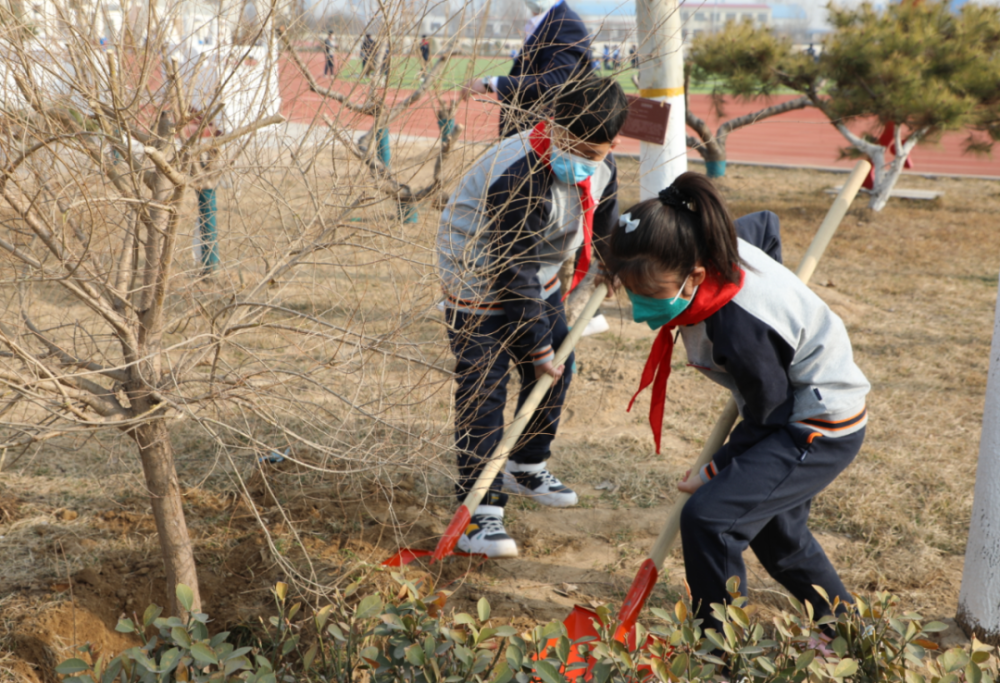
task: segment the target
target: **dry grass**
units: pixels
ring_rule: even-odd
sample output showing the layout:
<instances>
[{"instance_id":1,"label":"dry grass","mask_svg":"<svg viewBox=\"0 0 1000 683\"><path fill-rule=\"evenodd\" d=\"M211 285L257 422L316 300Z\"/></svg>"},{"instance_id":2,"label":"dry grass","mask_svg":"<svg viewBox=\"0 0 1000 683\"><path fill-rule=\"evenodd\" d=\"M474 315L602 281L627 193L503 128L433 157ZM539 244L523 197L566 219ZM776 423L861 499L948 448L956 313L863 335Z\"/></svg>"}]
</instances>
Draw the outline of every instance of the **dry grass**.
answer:
<instances>
[{"instance_id":1,"label":"dry grass","mask_svg":"<svg viewBox=\"0 0 1000 683\"><path fill-rule=\"evenodd\" d=\"M293 565L320 583L331 585L379 573L364 562L388 556L400 543L430 544L451 511L451 384L445 371L451 362L434 304L438 296L433 266L434 210L423 210L418 224L399 225L381 204L359 214L367 222L345 225L336 245L278 287L285 308L372 335L390 335L394 346L419 364L373 351L352 354L319 340L262 333L245 339L247 359L265 349L290 370L313 370L325 387L289 387L312 408L304 415L276 405L274 417L325 444L323 448L294 447L298 463L258 469L250 442L281 442L282 432L232 408L213 413L236 426L217 438L196 421L179 424L173 436L201 566L207 605L221 628L243 623L268 605L267 588ZM846 218L813 280L815 290L846 320L859 364L872 382L869 435L859 459L813 505L813 526L852 590L890 589L902 595L906 606L934 617L951 616L956 601L970 509L996 287L1000 193L988 182L904 179L903 185L945 190L937 203L892 202L880 215L857 209ZM583 342L552 469L582 493L580 509L551 511L523 501L512 506L510 527L525 547L521 560L478 567L447 565L444 580L460 582L455 604L487 594L499 613L525 620L561 617L573 599L618 599L670 507L676 478L692 461L725 399L724 392L685 367L681 348L674 360L663 454L655 457L645 418L648 397L625 413L652 338L647 328L632 323L625 301L604 305L613 330ZM77 604L111 628L118 613L164 598L141 475L131 447L114 434L58 441L9 457L0 478L0 667L11 667L27 634L48 633L53 644L71 636L39 627L73 583ZM831 201L823 190L842 181L843 175L735 167L721 184L736 214L767 208L781 216L786 264L796 264ZM220 193L220 210L254 217L261 228L254 238L223 243L228 278L264 270L265 237L280 243L296 231L295 213L307 200L291 173L266 179L272 186L264 196L238 187ZM751 564L752 596L765 605L777 604L773 582ZM635 197L636 163L622 161L623 205ZM678 592L683 568L675 554L663 591ZM380 415L375 422L351 414L337 393ZM334 447L358 459L358 476L344 476L352 468L329 456ZM342 183L347 171L319 165L316 177ZM562 581L579 585L579 594L567 599L551 592ZM190 296L213 297L211 288L184 284ZM392 468L391 457L405 458L408 468ZM618 487L613 491L593 488L607 479ZM54 316L60 301L40 302ZM74 520L58 514L64 508L80 513Z\"/></svg>"}]
</instances>

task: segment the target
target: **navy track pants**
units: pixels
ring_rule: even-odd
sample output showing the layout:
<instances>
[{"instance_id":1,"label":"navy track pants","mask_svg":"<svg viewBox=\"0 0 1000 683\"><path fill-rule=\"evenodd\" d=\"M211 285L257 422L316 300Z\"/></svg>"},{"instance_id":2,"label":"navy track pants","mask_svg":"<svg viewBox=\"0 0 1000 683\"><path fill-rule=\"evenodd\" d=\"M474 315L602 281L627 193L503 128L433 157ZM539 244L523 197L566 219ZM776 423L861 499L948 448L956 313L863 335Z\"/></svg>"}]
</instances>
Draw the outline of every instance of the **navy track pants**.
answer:
<instances>
[{"instance_id":1,"label":"navy track pants","mask_svg":"<svg viewBox=\"0 0 1000 683\"><path fill-rule=\"evenodd\" d=\"M865 430L836 438L817 436L808 441L813 430L796 422L770 431L743 422L738 425L727 443L714 458L717 465L725 463L717 475L693 494L682 511L681 530L686 575L698 616L706 620L702 627L721 629L721 625L712 618L710 604L729 602L725 586L728 577L739 576L741 594L747 595L746 571L742 555L748 544L769 574L800 601L810 600L818 616L830 613L825 601L811 586L820 585L832 599L839 595L842 601L853 601L825 553L808 528L807 522L812 499L832 482L855 458L863 442Z\"/></svg>"},{"instance_id":2,"label":"navy track pants","mask_svg":"<svg viewBox=\"0 0 1000 683\"><path fill-rule=\"evenodd\" d=\"M508 319L505 315L485 316L447 309L450 346L456 357L457 388L455 393L456 447L458 451L459 478L455 488L460 501L473 485L484 460L492 454L502 437L504 428L504 410L507 398L507 385L513 369L521 375L521 387L517 405L519 409L533 388L535 380L530 348L526 346L519 332L521 325ZM571 379L573 360L572 354L566 362L563 376L555 382L530 421L510 457L511 462L525 464L543 463L548 459ZM554 349L558 349L569 332L561 297L558 291L546 299L545 310ZM502 479L498 475L482 504L504 506L508 496L502 492Z\"/></svg>"}]
</instances>

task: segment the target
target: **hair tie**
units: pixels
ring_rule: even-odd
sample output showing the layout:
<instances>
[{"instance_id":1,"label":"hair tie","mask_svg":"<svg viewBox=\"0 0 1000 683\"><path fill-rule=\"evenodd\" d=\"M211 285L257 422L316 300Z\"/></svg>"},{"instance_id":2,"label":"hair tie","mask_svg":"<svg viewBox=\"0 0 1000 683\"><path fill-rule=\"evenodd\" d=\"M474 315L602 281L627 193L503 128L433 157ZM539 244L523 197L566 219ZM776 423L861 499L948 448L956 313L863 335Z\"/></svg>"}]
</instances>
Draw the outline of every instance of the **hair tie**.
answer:
<instances>
[{"instance_id":1,"label":"hair tie","mask_svg":"<svg viewBox=\"0 0 1000 683\"><path fill-rule=\"evenodd\" d=\"M658 197L663 205L684 209L688 211L695 212L694 203L681 191L672 184L659 192Z\"/></svg>"},{"instance_id":2,"label":"hair tie","mask_svg":"<svg viewBox=\"0 0 1000 683\"><path fill-rule=\"evenodd\" d=\"M640 223L639 219L632 219L630 213L624 213L619 218L619 224L623 226L626 234L633 232L638 228Z\"/></svg>"}]
</instances>

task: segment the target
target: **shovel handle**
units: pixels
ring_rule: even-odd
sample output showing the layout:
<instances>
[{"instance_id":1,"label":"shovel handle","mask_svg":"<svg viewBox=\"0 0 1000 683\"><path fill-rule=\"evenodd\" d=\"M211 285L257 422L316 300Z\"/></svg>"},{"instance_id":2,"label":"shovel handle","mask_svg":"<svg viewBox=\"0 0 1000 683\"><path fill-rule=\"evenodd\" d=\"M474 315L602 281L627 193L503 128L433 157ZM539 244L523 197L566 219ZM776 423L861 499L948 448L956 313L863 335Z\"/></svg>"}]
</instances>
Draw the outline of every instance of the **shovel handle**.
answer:
<instances>
[{"instance_id":1,"label":"shovel handle","mask_svg":"<svg viewBox=\"0 0 1000 683\"><path fill-rule=\"evenodd\" d=\"M489 491L492 482L505 464L512 450L544 396L550 389L554 381L551 375L546 374L536 380L535 385L511 424L505 431L502 439L491 458L483 467L475 483L467 495L463 505L472 514ZM552 366L563 364L572 352L582 335L585 328L593 317L606 296L608 290L606 284L600 284L595 289L569 333L555 354Z\"/></svg>"},{"instance_id":2,"label":"shovel handle","mask_svg":"<svg viewBox=\"0 0 1000 683\"><path fill-rule=\"evenodd\" d=\"M831 206L801 262L796 274L802 282L808 283L820 259L862 185L871 167L867 160L860 160L855 167ZM709 462L716 452L721 448L739 416L738 409L734 399L730 398L691 470L691 476L698 476L700 469ZM661 568L665 559L678 535L681 512L691 494L679 493L666 522L649 555L657 569Z\"/></svg>"}]
</instances>

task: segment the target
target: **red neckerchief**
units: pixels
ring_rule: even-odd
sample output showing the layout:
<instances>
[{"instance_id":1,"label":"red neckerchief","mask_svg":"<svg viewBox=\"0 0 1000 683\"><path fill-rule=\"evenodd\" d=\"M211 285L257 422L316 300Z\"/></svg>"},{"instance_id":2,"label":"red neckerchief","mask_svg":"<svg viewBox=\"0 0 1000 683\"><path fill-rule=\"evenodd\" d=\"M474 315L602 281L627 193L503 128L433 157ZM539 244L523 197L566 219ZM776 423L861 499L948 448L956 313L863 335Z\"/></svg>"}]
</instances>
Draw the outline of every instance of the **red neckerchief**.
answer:
<instances>
[{"instance_id":1,"label":"red neckerchief","mask_svg":"<svg viewBox=\"0 0 1000 683\"><path fill-rule=\"evenodd\" d=\"M584 212L583 225L583 250L576 267L570 287L563 297L565 299L586 275L589 269L592 256L593 219L596 206L591 190L591 178L587 177L584 181L577 183L576 187L580 188L581 204ZM549 153L551 145L551 138L547 130L547 122L541 121L531 132L529 139L532 148L550 169Z\"/></svg>"},{"instance_id":2,"label":"red neckerchief","mask_svg":"<svg viewBox=\"0 0 1000 683\"><path fill-rule=\"evenodd\" d=\"M700 285L692 302L682 313L660 329L649 354L642 374L639 388L630 401L627 411L630 411L638 395L653 382L649 419L656 447L656 453L660 453L662 426L666 395L667 382L671 371L671 360L674 343L672 333L676 327L701 323L724 306L739 292L743 285L745 272L740 268L740 282L736 284L723 280L715 275L711 275Z\"/></svg>"}]
</instances>

